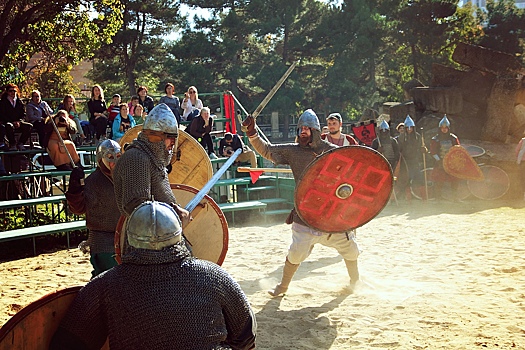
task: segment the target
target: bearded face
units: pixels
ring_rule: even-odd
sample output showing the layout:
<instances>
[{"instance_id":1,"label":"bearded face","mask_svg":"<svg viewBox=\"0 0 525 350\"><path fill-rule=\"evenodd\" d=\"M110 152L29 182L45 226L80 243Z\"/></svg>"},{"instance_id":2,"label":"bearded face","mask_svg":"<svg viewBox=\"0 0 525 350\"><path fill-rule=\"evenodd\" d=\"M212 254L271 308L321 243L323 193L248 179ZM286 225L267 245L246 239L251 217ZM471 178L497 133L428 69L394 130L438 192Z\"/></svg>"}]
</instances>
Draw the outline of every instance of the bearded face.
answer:
<instances>
[{"instance_id":1,"label":"bearded face","mask_svg":"<svg viewBox=\"0 0 525 350\"><path fill-rule=\"evenodd\" d=\"M300 146L303 147L308 147L312 140L312 136L310 128L305 126L302 126L299 134L297 140Z\"/></svg>"}]
</instances>

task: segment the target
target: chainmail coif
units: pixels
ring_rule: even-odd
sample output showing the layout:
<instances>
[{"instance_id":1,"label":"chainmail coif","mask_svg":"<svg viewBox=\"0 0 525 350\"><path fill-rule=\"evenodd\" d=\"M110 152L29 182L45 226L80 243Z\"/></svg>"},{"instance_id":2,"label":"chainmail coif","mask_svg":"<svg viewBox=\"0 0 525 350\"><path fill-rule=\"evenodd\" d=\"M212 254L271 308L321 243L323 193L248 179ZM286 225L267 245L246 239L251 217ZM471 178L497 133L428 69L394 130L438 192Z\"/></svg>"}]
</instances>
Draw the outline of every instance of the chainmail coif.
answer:
<instances>
[{"instance_id":1,"label":"chainmail coif","mask_svg":"<svg viewBox=\"0 0 525 350\"><path fill-rule=\"evenodd\" d=\"M193 258L183 244L178 244L160 251L137 249L128 247L122 258L123 264L101 274L80 291L61 324L52 344L64 344L65 339L69 339L69 344L76 345L82 343L90 348L100 348L109 336L111 349L248 349L255 347L255 318L245 296L240 287L225 270L213 263Z\"/></svg>"},{"instance_id":2,"label":"chainmail coif","mask_svg":"<svg viewBox=\"0 0 525 350\"><path fill-rule=\"evenodd\" d=\"M177 203L170 186L166 166L170 163L171 155L166 149L163 141L154 143L149 141L146 135L139 133L138 137L133 142L119 160L113 172L113 177L117 204L120 211L123 215L129 216L135 207L148 200L154 200L168 203Z\"/></svg>"}]
</instances>

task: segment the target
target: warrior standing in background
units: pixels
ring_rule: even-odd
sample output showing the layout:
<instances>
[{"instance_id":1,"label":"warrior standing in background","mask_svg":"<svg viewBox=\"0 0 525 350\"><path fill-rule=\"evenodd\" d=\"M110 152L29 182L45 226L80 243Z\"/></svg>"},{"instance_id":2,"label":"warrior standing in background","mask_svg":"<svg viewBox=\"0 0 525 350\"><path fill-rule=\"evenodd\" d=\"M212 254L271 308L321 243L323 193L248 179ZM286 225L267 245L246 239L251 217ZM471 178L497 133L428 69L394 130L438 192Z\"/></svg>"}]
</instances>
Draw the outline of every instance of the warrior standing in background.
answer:
<instances>
[{"instance_id":1,"label":"warrior standing in background","mask_svg":"<svg viewBox=\"0 0 525 350\"><path fill-rule=\"evenodd\" d=\"M305 169L315 158L325 152L338 147L320 138L321 130L319 120L313 110L307 109L298 120L296 143L276 144L267 143L257 134L255 119L249 116L242 124L247 127L247 134L252 145L262 156L276 164L289 164L297 184L301 181ZM278 296L286 292L291 281L300 264L309 256L315 244L319 243L325 246L334 248L343 256L350 279L350 283L353 287L359 278L357 260L359 253L359 249L355 239L355 230L346 233L330 234L318 231L307 226L301 219L294 208L287 222L292 224L293 241L289 248L284 267L281 282L273 289L268 292L273 296Z\"/></svg>"},{"instance_id":2,"label":"warrior standing in background","mask_svg":"<svg viewBox=\"0 0 525 350\"><path fill-rule=\"evenodd\" d=\"M380 152L388 161L391 167L392 171L396 168L397 163L399 159L399 148L397 140L390 135L390 131L388 123L384 119L379 127L379 132L376 139L372 143L372 148Z\"/></svg>"},{"instance_id":3,"label":"warrior standing in background","mask_svg":"<svg viewBox=\"0 0 525 350\"><path fill-rule=\"evenodd\" d=\"M444 182L450 182L453 193L457 193L459 179L445 172L443 165L443 159L451 148L456 145L461 145L456 135L450 133L450 122L445 115L439 123L440 132L431 139L430 148L430 153L436 161L433 168L432 177L434 184L435 191L434 193L437 200L441 199L442 189Z\"/></svg>"},{"instance_id":4,"label":"warrior standing in background","mask_svg":"<svg viewBox=\"0 0 525 350\"><path fill-rule=\"evenodd\" d=\"M84 251L90 251L90 261L93 267L92 278L105 271L117 265L115 258L114 238L115 232L120 216L115 197L112 176L113 170L121 154L119 143L109 139L104 141L98 146L96 155L97 169L85 179L85 185L80 184L84 176L84 171L81 167L77 167L70 173L69 186L66 196L70 210L75 214L86 214L86 225L89 231L88 240L79 247Z\"/></svg>"},{"instance_id":5,"label":"warrior standing in background","mask_svg":"<svg viewBox=\"0 0 525 350\"><path fill-rule=\"evenodd\" d=\"M405 189L405 195L407 200L411 200L411 186L421 198L425 198L425 191L423 175L421 171L422 156L427 152L427 148L423 145L421 135L415 131L415 124L413 120L410 116L407 116L404 122L404 132L399 135L398 140L400 152L406 163L408 170L408 179L407 186Z\"/></svg>"}]
</instances>

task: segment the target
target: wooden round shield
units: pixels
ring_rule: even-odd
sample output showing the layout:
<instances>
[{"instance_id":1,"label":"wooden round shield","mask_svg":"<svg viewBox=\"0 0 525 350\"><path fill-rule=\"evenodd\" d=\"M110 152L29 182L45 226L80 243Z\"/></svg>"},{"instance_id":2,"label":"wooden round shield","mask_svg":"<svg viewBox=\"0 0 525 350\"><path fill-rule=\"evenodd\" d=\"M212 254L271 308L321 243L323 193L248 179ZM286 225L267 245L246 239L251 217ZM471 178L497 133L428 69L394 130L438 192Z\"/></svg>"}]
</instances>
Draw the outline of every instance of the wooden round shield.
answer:
<instances>
[{"instance_id":1,"label":"wooden round shield","mask_svg":"<svg viewBox=\"0 0 525 350\"><path fill-rule=\"evenodd\" d=\"M191 213L193 219L184 229L184 234L191 246L193 253L196 257L214 262L221 266L227 253L229 236L228 233L228 225L225 217L221 210L211 197L210 198L207 194ZM171 187L173 192L177 199L177 201L181 206L185 207L192 198L198 193L197 189L186 185L172 184Z\"/></svg>"},{"instance_id":2,"label":"wooden round shield","mask_svg":"<svg viewBox=\"0 0 525 350\"><path fill-rule=\"evenodd\" d=\"M464 200L471 196L471 193L467 185L467 180L458 180L458 186L456 190L452 189L451 182L444 182L442 187L441 196L443 199L453 201L457 199ZM422 199L426 197L426 191L428 191L428 199L432 200L436 199L434 191L434 183L432 177L433 168L428 168L421 170L424 176L426 172L427 186L425 190L424 185L420 186L414 186L417 188L411 188L412 195L418 199Z\"/></svg>"},{"instance_id":3,"label":"wooden round shield","mask_svg":"<svg viewBox=\"0 0 525 350\"><path fill-rule=\"evenodd\" d=\"M23 308L9 320L4 325L0 330L0 350L20 350L24 349L45 350L49 348L50 342L61 321L65 315L70 305L81 288L80 286L76 286L56 291L47 295ZM109 349L109 344L107 341L102 349Z\"/></svg>"},{"instance_id":4,"label":"wooden round shield","mask_svg":"<svg viewBox=\"0 0 525 350\"><path fill-rule=\"evenodd\" d=\"M498 167L490 165L484 165L480 167L484 177L483 181L469 181L467 182L470 192L477 198L485 200L492 200L497 199L506 194L510 186L510 182L508 174L505 171Z\"/></svg>"},{"instance_id":5,"label":"wooden round shield","mask_svg":"<svg viewBox=\"0 0 525 350\"><path fill-rule=\"evenodd\" d=\"M190 135L184 131L179 130L178 146L177 151L172 160L172 170L169 175L170 183L179 184L184 184L201 189L210 180L213 175L213 169L209 157L203 147ZM119 142L122 148L127 143L131 143L142 129L142 125L137 125L126 132Z\"/></svg>"},{"instance_id":6,"label":"wooden round shield","mask_svg":"<svg viewBox=\"0 0 525 350\"><path fill-rule=\"evenodd\" d=\"M301 219L309 226L322 232L335 233L346 232L363 225L375 217L385 206L389 200L393 186L393 177L391 168L387 160L378 152L370 148L362 146L347 146L331 150L319 156L305 169L302 179L297 186L294 195L296 209Z\"/></svg>"}]
</instances>

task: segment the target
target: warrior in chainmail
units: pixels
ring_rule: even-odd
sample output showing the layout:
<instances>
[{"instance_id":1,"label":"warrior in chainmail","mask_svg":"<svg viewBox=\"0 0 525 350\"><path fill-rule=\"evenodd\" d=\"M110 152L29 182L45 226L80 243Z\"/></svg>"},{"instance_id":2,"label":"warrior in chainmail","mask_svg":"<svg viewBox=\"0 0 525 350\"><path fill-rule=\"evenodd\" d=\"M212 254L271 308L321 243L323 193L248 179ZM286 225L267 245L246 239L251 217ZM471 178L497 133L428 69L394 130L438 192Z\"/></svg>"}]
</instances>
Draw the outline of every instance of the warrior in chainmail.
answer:
<instances>
[{"instance_id":1,"label":"warrior in chainmail","mask_svg":"<svg viewBox=\"0 0 525 350\"><path fill-rule=\"evenodd\" d=\"M85 185L80 184L84 176L84 170L80 167L75 168L71 173L69 181L69 186L66 196L70 210L76 215L85 214L86 218L86 225L89 231L88 240L81 243L80 249L90 253L90 261L93 267L92 278L116 265L114 243L115 230L120 217L120 213L115 200L112 173L121 152L119 144L112 140L106 140L98 146L96 156L98 168L85 179Z\"/></svg>"},{"instance_id":2,"label":"warrior in chainmail","mask_svg":"<svg viewBox=\"0 0 525 350\"><path fill-rule=\"evenodd\" d=\"M135 140L128 147L116 166L113 176L115 187L115 194L118 207L122 215L129 216L134 209L143 202L154 199L172 205L182 219L185 224L189 217L189 213L177 204L176 199L171 189L166 167L170 164L173 153L177 151L178 129L176 118L170 108L164 104L159 104L152 109L143 125L143 129Z\"/></svg>"},{"instance_id":3,"label":"warrior in chainmail","mask_svg":"<svg viewBox=\"0 0 525 350\"><path fill-rule=\"evenodd\" d=\"M262 156L276 164L289 164L297 184L301 181L304 171L315 158L325 152L338 147L321 139L321 130L319 121L314 111L308 108L301 116L298 121L296 143L274 144L265 142L256 131L255 119L250 116L242 123L247 127L247 134L252 145ZM286 292L291 281L300 264L309 256L315 244L319 243L326 246L335 248L343 257L350 277L350 283L352 288L359 279L357 260L359 253L359 249L355 239L355 231L338 234L330 234L318 231L307 226L301 219L294 208L287 222L292 224L293 242L289 248L284 267L281 282L273 289L268 292L273 296L278 296Z\"/></svg>"},{"instance_id":4,"label":"warrior in chainmail","mask_svg":"<svg viewBox=\"0 0 525 350\"><path fill-rule=\"evenodd\" d=\"M441 195L442 187L444 182L450 182L453 193L457 193L459 179L445 172L443 165L443 159L450 149L455 145L459 145L460 143L456 135L450 132L450 122L445 115L438 124L439 128L440 128L438 134L431 139L430 148L430 153L436 162L435 162L431 177L434 182L434 194L436 199L441 199Z\"/></svg>"},{"instance_id":5,"label":"warrior in chainmail","mask_svg":"<svg viewBox=\"0 0 525 350\"><path fill-rule=\"evenodd\" d=\"M112 350L119 349L251 349L255 348L256 328L255 317L244 293L237 282L221 267L211 262L194 258L183 243L181 222L173 207L161 202L144 202L131 213L124 228L127 238L121 264L98 276L81 289L63 319L51 342L50 349L100 349L107 339Z\"/></svg>"},{"instance_id":6,"label":"warrior in chainmail","mask_svg":"<svg viewBox=\"0 0 525 350\"><path fill-rule=\"evenodd\" d=\"M388 161L393 171L395 169L400 155L399 148L397 140L390 135L390 131L389 126L387 122L383 120L379 127L379 132L377 138L373 140L372 144L372 148L379 151Z\"/></svg>"},{"instance_id":7,"label":"warrior in chainmail","mask_svg":"<svg viewBox=\"0 0 525 350\"><path fill-rule=\"evenodd\" d=\"M400 186L401 187L404 185L405 196L407 200L410 200L412 196L411 189L421 198L425 198L425 194L424 179L421 165L423 161L423 157L427 150L422 141L422 136L415 131L415 123L411 117L407 116L403 124L404 132L399 134L398 141L400 152L406 164L408 171L408 181ZM403 192L403 188L401 188L401 194Z\"/></svg>"}]
</instances>

